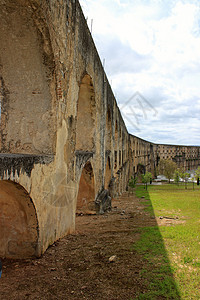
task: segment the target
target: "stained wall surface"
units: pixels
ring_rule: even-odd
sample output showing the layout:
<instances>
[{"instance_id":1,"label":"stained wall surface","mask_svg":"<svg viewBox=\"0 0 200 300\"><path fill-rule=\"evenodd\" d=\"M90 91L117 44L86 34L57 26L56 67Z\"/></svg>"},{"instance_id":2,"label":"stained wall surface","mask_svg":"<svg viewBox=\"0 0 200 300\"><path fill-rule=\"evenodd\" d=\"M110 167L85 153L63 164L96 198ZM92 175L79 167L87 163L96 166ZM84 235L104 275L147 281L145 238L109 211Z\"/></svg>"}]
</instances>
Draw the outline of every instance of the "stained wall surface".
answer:
<instances>
[{"instance_id":1,"label":"stained wall surface","mask_svg":"<svg viewBox=\"0 0 200 300\"><path fill-rule=\"evenodd\" d=\"M44 38L48 41L48 37L44 37L38 28L35 24L32 16L33 14L31 7L22 1L1 1L0 6L0 35L1 39L0 48L0 78L1 100L1 118L0 151L14 153L43 153L48 154L53 152L54 121L53 116L52 96L50 91L51 85L53 64L51 53L47 53L51 49L45 49L44 44Z\"/></svg>"}]
</instances>

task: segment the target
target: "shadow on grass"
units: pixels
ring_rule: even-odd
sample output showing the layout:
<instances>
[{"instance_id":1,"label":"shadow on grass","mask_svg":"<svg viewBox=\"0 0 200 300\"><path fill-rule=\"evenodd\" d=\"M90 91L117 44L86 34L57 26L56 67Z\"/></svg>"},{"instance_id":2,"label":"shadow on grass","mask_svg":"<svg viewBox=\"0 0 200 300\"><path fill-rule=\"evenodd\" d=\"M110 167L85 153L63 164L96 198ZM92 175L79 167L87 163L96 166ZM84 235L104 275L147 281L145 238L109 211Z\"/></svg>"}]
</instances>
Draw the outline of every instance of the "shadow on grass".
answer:
<instances>
[{"instance_id":1,"label":"shadow on grass","mask_svg":"<svg viewBox=\"0 0 200 300\"><path fill-rule=\"evenodd\" d=\"M146 210L150 213L152 221L151 224L147 224L143 223L144 227L140 228L141 236L140 240L133 245L133 249L137 251L143 258L145 263L142 270L141 269L141 274L145 280L146 284L146 290L136 298L139 299L181 299L178 287L175 281L173 274L173 270L171 266L161 233L160 232L148 191L145 190L143 186L138 186L136 190L136 196L140 198L142 203L146 208Z\"/></svg>"}]
</instances>

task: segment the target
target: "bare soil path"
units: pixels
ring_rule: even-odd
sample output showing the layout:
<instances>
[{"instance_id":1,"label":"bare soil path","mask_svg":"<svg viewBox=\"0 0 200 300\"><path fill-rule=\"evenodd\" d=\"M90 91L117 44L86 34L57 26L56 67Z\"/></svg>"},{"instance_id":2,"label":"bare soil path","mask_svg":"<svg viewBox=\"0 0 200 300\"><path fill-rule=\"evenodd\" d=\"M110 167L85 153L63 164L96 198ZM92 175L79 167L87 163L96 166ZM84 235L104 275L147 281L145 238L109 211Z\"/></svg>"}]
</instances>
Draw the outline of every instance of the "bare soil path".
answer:
<instances>
[{"instance_id":1,"label":"bare soil path","mask_svg":"<svg viewBox=\"0 0 200 300\"><path fill-rule=\"evenodd\" d=\"M146 291L145 282L140 272L145 263L142 257L132 249L132 245L141 237L138 228L145 226L152 226L157 224L155 219L145 212L144 207L141 203L145 199L139 199L132 195L130 197L126 194L118 198L113 200L113 207L112 211L104 215L82 216L77 217L76 233L68 236L58 241L46 251L44 255L39 259L19 261L3 260L3 273L0 282L0 299L6 300L15 299L72 299L111 300L119 299L123 300L130 299L135 299L137 294ZM113 262L109 262L110 256L116 256Z\"/></svg>"}]
</instances>

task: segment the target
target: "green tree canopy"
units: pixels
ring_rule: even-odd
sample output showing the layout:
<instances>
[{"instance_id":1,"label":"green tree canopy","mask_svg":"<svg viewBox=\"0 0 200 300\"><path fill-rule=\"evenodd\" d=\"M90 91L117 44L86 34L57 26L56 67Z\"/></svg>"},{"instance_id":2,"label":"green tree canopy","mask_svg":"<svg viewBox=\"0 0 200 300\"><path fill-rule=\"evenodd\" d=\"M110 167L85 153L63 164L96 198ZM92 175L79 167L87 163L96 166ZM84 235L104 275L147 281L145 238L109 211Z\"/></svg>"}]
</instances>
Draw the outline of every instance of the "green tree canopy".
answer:
<instances>
[{"instance_id":1,"label":"green tree canopy","mask_svg":"<svg viewBox=\"0 0 200 300\"><path fill-rule=\"evenodd\" d=\"M146 186L146 191L147 189L147 185L152 179L152 174L150 172L146 172L143 176L142 174L142 181Z\"/></svg>"},{"instance_id":2,"label":"green tree canopy","mask_svg":"<svg viewBox=\"0 0 200 300\"><path fill-rule=\"evenodd\" d=\"M165 176L169 181L170 184L170 179L172 179L174 175L175 171L177 168L177 167L176 163L171 160L167 159L168 160L162 159L161 159L158 166L158 170L159 174L161 174Z\"/></svg>"},{"instance_id":3,"label":"green tree canopy","mask_svg":"<svg viewBox=\"0 0 200 300\"><path fill-rule=\"evenodd\" d=\"M129 183L128 184L130 188L134 188L136 184L137 180L137 177L133 178L133 176L131 176L130 180L129 178Z\"/></svg>"}]
</instances>

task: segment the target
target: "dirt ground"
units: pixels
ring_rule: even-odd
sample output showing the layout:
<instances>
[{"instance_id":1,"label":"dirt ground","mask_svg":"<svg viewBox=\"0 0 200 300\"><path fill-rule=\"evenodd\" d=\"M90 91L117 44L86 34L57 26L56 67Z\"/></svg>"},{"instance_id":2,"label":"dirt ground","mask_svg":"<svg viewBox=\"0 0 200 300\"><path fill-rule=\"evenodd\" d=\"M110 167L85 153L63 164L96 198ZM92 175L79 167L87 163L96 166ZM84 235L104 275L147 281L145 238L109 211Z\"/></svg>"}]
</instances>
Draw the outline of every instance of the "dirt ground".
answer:
<instances>
[{"instance_id":1,"label":"dirt ground","mask_svg":"<svg viewBox=\"0 0 200 300\"><path fill-rule=\"evenodd\" d=\"M145 282L140 272L144 265L144 260L132 249L132 245L141 237L138 228L150 225L156 225L156 220L145 212L142 203L145 199L139 199L132 195L130 197L126 194L117 199L113 199L113 207L112 211L102 215L78 216L76 229L75 233L57 241L54 245L50 247L40 259L16 261L3 260L3 273L0 282L0 299L69 299L89 299L96 300L135 299L138 294L146 290ZM111 256L115 256L113 262L108 261Z\"/></svg>"}]
</instances>

